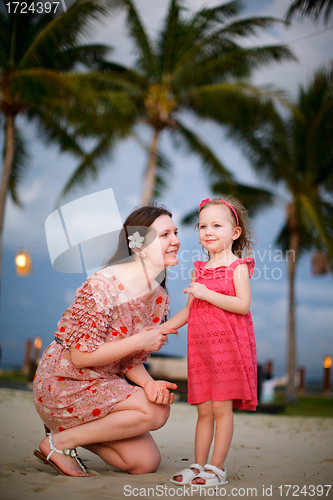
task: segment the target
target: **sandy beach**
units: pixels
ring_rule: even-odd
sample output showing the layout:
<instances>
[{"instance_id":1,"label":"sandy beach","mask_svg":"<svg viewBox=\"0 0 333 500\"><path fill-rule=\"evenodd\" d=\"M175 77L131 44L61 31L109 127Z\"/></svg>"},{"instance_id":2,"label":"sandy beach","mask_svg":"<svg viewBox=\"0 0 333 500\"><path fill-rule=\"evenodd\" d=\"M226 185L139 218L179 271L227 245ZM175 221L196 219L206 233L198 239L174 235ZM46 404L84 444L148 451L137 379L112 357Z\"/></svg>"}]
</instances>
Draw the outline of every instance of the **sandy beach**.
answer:
<instances>
[{"instance_id":1,"label":"sandy beach","mask_svg":"<svg viewBox=\"0 0 333 500\"><path fill-rule=\"evenodd\" d=\"M324 485L333 485L333 418L308 418L262 415L258 414L235 414L235 434L227 460L228 484L219 490L195 491L188 487L177 487L168 480L176 472L194 461L193 441L196 418L196 408L184 403L174 403L170 418L164 428L152 433L162 452L162 463L156 473L146 475L134 476L109 467L97 457L85 450L78 449L80 456L94 475L90 478L71 478L58 475L54 469L44 464L32 455L43 435L43 426L34 408L31 392L0 389L1 452L0 457L0 500L42 499L55 500L63 498L73 500L141 498L203 498L218 497L271 498L304 497L333 499L333 489Z\"/></svg>"}]
</instances>

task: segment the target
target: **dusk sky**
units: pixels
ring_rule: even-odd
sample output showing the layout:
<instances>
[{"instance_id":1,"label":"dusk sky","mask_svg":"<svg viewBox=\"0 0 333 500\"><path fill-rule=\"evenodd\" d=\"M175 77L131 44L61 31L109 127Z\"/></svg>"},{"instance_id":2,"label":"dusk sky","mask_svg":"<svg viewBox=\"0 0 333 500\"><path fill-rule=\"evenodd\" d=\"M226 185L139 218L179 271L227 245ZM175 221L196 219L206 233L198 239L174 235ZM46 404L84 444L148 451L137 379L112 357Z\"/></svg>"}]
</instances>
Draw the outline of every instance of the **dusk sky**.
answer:
<instances>
[{"instance_id":1,"label":"dusk sky","mask_svg":"<svg viewBox=\"0 0 333 500\"><path fill-rule=\"evenodd\" d=\"M21 119L17 122L29 142L31 158L30 167L21 184L19 191L25 210L17 208L8 197L6 207L0 320L2 356L1 367L22 366L25 339L40 336L43 341L43 349L52 341L56 326L64 310L72 301L76 290L85 279L85 274L61 274L52 268L45 237L45 220L53 211L62 188L76 167L77 161L67 154L61 154L57 147L43 145L35 128ZM258 242L255 249L256 270L252 280L252 312L257 342L258 362L262 363L270 359L274 359L275 375L282 375L286 371L287 333L287 284L285 259L273 244L283 223L288 194L279 189L281 195L279 204L252 219ZM178 267L170 269L168 285L172 315L185 305L187 297L183 292L189 282L193 261L198 259L200 248L197 235L191 227L182 226L180 222L183 216L198 207L201 200L212 196L204 169L197 158L176 150L167 137L162 137L162 148L173 162L173 171L169 178L169 184L159 201L173 212L173 219L178 226L181 243ZM305 366L308 378L321 375L323 357L327 354L333 355L332 329L333 321L333 287L332 274L314 277L311 273L311 254L300 258L297 274L296 298L297 302L297 348L298 366ZM280 24L248 40L247 44L264 44L289 43L299 61L272 65L255 73L251 82L257 85L271 84L288 92L295 99L300 85L306 86L317 68L332 60L333 32L322 24L306 20L302 22L296 21L288 28ZM140 203L143 178L147 157L141 146L131 138L118 145L104 164L97 181L89 181L85 187L76 189L61 204L112 187L122 220ZM216 154L241 182L265 186L251 168L240 148L227 139L224 130L211 123L203 123L185 115L182 120L200 135L212 148ZM134 58L131 46L127 39L122 14L97 28L93 41L114 46L111 59L130 65ZM152 34L158 30L168 4L168 0L135 0L136 4L147 27ZM289 0L253 0L245 2L244 16L270 16L283 17L289 5ZM15 273L14 258L18 248L27 248L31 253L33 261L33 272L30 277L20 278ZM186 327L160 351L166 354L186 356ZM185 4L194 11L204 4L210 6L219 5L220 1L188 0ZM148 144L152 132L143 128L138 130L141 138ZM4 138L0 135L1 147Z\"/></svg>"}]
</instances>

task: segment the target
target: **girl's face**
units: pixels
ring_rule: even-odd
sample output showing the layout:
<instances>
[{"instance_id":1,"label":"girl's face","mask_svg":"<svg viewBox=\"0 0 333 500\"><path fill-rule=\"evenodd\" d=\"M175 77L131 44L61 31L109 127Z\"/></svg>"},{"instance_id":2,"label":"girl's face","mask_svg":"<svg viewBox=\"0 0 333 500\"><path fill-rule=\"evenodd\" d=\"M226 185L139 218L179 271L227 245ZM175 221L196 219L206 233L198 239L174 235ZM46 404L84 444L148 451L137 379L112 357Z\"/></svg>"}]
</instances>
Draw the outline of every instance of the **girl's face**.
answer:
<instances>
[{"instance_id":1,"label":"girl's face","mask_svg":"<svg viewBox=\"0 0 333 500\"><path fill-rule=\"evenodd\" d=\"M149 226L157 232L157 236L151 244L143 249L146 257L150 262L153 267L158 266L158 268L165 268L169 266L174 266L178 264L178 259L177 255L180 245L180 241L178 237L178 230L171 218L167 215L161 215Z\"/></svg>"},{"instance_id":2,"label":"girl's face","mask_svg":"<svg viewBox=\"0 0 333 500\"><path fill-rule=\"evenodd\" d=\"M227 250L231 250L233 241L239 237L241 233L241 228L237 226L233 219L233 215L230 209L222 204L220 205L211 205L202 209L199 215L199 238L201 245L211 253L216 253Z\"/></svg>"}]
</instances>

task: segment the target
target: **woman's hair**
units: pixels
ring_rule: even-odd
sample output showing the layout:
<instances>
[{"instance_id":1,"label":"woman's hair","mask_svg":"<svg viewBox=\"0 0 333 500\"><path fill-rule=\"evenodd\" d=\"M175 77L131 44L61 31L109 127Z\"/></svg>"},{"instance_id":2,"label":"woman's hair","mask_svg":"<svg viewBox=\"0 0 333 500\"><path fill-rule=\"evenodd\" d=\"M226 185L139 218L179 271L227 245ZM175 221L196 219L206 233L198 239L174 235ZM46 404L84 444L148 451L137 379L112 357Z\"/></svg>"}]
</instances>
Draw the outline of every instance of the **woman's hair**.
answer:
<instances>
[{"instance_id":1,"label":"woman's hair","mask_svg":"<svg viewBox=\"0 0 333 500\"><path fill-rule=\"evenodd\" d=\"M199 213L207 207L213 205L224 205L228 210L236 228L237 224L241 229L241 234L237 239L233 241L232 247L232 251L239 259L249 254L252 248L256 242L256 238L254 236L254 232L250 229L250 225L248 216L248 212L243 206L238 199L231 196L212 199L203 204L199 209ZM237 215L238 219L238 225L237 223L235 213L227 206L230 205ZM197 223L195 228L199 229L199 223ZM228 203L227 205L222 202Z\"/></svg>"},{"instance_id":2,"label":"woman's hair","mask_svg":"<svg viewBox=\"0 0 333 500\"><path fill-rule=\"evenodd\" d=\"M120 263L126 259L127 262L132 261L136 258L136 254L129 246L130 241L128 238L138 231L139 231L140 235L144 237L149 233L149 228L156 219L162 215L166 215L172 218L172 213L163 206L159 206L155 203L151 203L135 210L126 218L119 236L118 245L116 250L112 257L107 260L103 263L103 267L107 267L111 265L115 265ZM161 283L162 288L166 288L165 282L166 280L165 272L163 272L164 277ZM143 242L143 249L146 245Z\"/></svg>"}]
</instances>

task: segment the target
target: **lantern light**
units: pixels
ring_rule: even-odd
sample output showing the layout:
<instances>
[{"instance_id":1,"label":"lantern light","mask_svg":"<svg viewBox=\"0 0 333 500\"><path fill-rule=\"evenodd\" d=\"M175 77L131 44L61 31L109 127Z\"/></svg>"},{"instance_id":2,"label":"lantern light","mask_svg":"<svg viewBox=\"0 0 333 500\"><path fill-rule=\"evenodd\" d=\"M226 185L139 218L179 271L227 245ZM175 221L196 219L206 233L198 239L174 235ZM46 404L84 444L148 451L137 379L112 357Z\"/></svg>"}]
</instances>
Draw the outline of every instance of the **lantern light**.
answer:
<instances>
[{"instance_id":1,"label":"lantern light","mask_svg":"<svg viewBox=\"0 0 333 500\"><path fill-rule=\"evenodd\" d=\"M323 367L326 368L330 368L332 365L332 360L331 356L325 356L325 357L323 361Z\"/></svg>"},{"instance_id":2,"label":"lantern light","mask_svg":"<svg viewBox=\"0 0 333 500\"><path fill-rule=\"evenodd\" d=\"M15 258L16 270L17 275L22 277L30 275L32 271L32 260L30 255L28 251L24 249L20 249L17 254Z\"/></svg>"},{"instance_id":3,"label":"lantern light","mask_svg":"<svg viewBox=\"0 0 333 500\"><path fill-rule=\"evenodd\" d=\"M40 337L36 337L34 340L34 344L35 348L39 350L40 348L41 350L42 344L42 339Z\"/></svg>"}]
</instances>

